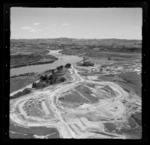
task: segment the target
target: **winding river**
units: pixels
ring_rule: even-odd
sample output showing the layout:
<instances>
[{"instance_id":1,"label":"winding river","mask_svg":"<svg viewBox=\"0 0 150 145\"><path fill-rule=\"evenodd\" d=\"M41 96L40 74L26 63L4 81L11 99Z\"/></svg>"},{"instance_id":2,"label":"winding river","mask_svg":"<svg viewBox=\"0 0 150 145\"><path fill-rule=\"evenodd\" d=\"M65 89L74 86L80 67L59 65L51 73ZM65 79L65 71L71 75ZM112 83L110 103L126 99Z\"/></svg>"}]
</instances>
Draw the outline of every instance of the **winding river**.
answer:
<instances>
[{"instance_id":1,"label":"winding river","mask_svg":"<svg viewBox=\"0 0 150 145\"><path fill-rule=\"evenodd\" d=\"M74 55L65 55L60 53L61 50L50 50L50 52L46 55L52 55L58 58L58 60L56 60L56 61L52 63L46 64L35 65L22 67L16 68L12 68L10 71L10 76L12 76L26 73L35 72L41 73L41 72L51 69L55 69L57 66L64 65L67 63L71 63L72 64L82 60L82 58Z\"/></svg>"}]
</instances>

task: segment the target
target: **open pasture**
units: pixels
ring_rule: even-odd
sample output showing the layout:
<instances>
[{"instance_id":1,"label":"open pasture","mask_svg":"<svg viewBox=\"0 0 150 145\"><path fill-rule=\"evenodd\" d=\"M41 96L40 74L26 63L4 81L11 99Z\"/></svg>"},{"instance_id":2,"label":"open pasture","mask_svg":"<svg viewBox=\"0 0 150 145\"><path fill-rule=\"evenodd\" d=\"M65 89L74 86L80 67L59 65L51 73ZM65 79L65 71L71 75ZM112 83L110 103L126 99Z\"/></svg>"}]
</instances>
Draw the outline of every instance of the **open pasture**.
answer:
<instances>
[{"instance_id":1,"label":"open pasture","mask_svg":"<svg viewBox=\"0 0 150 145\"><path fill-rule=\"evenodd\" d=\"M72 91L72 92L63 96L58 99L59 101L71 103L88 103L89 101L82 96L77 92L76 91Z\"/></svg>"},{"instance_id":2,"label":"open pasture","mask_svg":"<svg viewBox=\"0 0 150 145\"><path fill-rule=\"evenodd\" d=\"M58 130L55 128L39 127L34 127L26 128L19 126L15 126L14 124L10 124L9 130L10 132L9 137L13 139L18 138L22 139L23 138L30 138L34 139L35 138L34 135L43 136L49 135L48 139L49 138L60 138ZM53 136L50 136L51 135Z\"/></svg>"},{"instance_id":3,"label":"open pasture","mask_svg":"<svg viewBox=\"0 0 150 145\"><path fill-rule=\"evenodd\" d=\"M94 103L98 101L98 98L91 96L93 95L90 95L94 93L86 86L82 85L79 86L74 89L78 91L76 92L78 92L88 99L88 101L89 99L91 103Z\"/></svg>"}]
</instances>

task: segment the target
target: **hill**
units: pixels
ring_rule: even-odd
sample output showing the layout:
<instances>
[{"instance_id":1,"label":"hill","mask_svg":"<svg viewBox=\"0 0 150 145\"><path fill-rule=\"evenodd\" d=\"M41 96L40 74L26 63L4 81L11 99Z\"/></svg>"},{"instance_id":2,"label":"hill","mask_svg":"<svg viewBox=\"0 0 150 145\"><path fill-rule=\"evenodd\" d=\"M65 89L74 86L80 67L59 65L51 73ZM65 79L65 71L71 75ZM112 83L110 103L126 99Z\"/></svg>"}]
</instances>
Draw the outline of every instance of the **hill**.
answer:
<instances>
[{"instance_id":1,"label":"hill","mask_svg":"<svg viewBox=\"0 0 150 145\"><path fill-rule=\"evenodd\" d=\"M135 40L117 39L83 39L65 38L58 38L54 39L11 39L11 49L13 49L15 45L23 47L31 45L33 50L33 44L36 50L38 48L49 48L49 47L53 49L67 49L69 46L69 49L79 49L86 50L107 51L105 50L111 51L109 50L113 51L118 52L116 51L127 52L141 52L142 45L142 41L140 40ZM37 45L37 48L36 47Z\"/></svg>"},{"instance_id":2,"label":"hill","mask_svg":"<svg viewBox=\"0 0 150 145\"><path fill-rule=\"evenodd\" d=\"M124 80L126 82L123 83L125 88L128 88L126 89L130 88L129 91L131 89L132 90L139 96L141 96L141 87L142 89L141 75L139 75L135 72L127 72L123 73L120 73L118 76Z\"/></svg>"}]
</instances>

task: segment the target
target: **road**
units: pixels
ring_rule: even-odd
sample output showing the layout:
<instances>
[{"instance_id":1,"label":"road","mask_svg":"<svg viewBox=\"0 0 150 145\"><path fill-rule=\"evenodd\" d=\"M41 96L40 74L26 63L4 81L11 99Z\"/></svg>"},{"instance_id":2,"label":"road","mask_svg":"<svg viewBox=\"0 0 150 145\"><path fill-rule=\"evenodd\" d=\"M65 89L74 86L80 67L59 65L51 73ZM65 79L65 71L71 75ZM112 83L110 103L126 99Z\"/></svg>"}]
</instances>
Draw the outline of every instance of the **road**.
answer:
<instances>
[{"instance_id":1,"label":"road","mask_svg":"<svg viewBox=\"0 0 150 145\"><path fill-rule=\"evenodd\" d=\"M125 116L127 113L126 108L122 102L122 100L127 99L129 97L128 93L123 90L120 86L114 83L110 82L98 82L90 80L85 79L80 75L79 74L77 69L73 66L68 70L70 70L70 74L72 78L72 80L67 83L63 83L55 85L54 87L50 86L44 89L43 91L39 90L32 92L32 93L19 98L10 100L10 109L11 107L10 113L10 117L11 121L21 126L28 127L35 126L39 126L54 127L58 129L60 134L62 138L118 138L125 138L127 137L123 135L119 135L115 133L106 133L104 127L103 123L100 119L99 122L95 121L88 121L85 116L85 119L82 119L83 124L82 122L81 124L81 119L76 116L78 114L83 117L84 116L89 113L93 113L93 115L98 117L110 119L116 121L120 119L120 121L125 121ZM58 99L61 95L61 94L71 90L83 83L85 84L88 83L94 84L98 86L99 85L109 85L116 93L116 97L112 99L113 98L109 99L101 100L95 104L84 104L77 108L78 109L66 108L62 107ZM32 98L35 98L41 94L42 93L43 94L45 98L49 105L49 107L52 111L54 115L54 117L48 120L38 117L29 117L26 113L22 108L25 102ZM90 131L92 127L99 131L99 134L89 131L90 128ZM23 115L26 119L26 120L21 119L19 115ZM27 120L30 118L35 120L35 122L31 122ZM19 90L9 94L12 95L16 93L21 90ZM18 106L20 113L17 112L16 109ZM28 87L32 87L29 85L24 88ZM43 107L43 111L44 109L46 107ZM83 125L84 122L85 125Z\"/></svg>"}]
</instances>

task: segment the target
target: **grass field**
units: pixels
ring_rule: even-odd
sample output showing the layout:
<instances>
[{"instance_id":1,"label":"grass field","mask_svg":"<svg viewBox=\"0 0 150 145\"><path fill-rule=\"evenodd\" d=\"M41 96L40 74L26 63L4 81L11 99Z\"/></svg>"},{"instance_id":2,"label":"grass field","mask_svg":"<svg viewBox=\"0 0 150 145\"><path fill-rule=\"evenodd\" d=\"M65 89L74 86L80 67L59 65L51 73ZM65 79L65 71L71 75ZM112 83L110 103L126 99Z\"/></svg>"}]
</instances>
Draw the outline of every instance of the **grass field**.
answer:
<instances>
[{"instance_id":1,"label":"grass field","mask_svg":"<svg viewBox=\"0 0 150 145\"><path fill-rule=\"evenodd\" d=\"M65 102L76 103L88 103L88 100L85 99L79 94L75 91L72 91L71 94L68 94L59 98L59 101Z\"/></svg>"},{"instance_id":2,"label":"grass field","mask_svg":"<svg viewBox=\"0 0 150 145\"><path fill-rule=\"evenodd\" d=\"M124 72L126 73L122 73L110 76L102 76L98 78L106 81L111 81L115 82L120 85L120 86L126 90L135 92L137 95L141 97L141 91L142 87L141 76L139 75L135 72Z\"/></svg>"},{"instance_id":3,"label":"grass field","mask_svg":"<svg viewBox=\"0 0 150 145\"><path fill-rule=\"evenodd\" d=\"M84 86L79 86L75 88L75 89L89 100L90 100L91 103L94 103L98 101L98 98L94 97L90 94L92 94L92 92L88 87Z\"/></svg>"},{"instance_id":4,"label":"grass field","mask_svg":"<svg viewBox=\"0 0 150 145\"><path fill-rule=\"evenodd\" d=\"M24 87L27 85L34 83L33 82L38 80L39 78L40 77L36 76L32 75L34 76L21 76L13 78L10 78L10 93L11 93Z\"/></svg>"},{"instance_id":5,"label":"grass field","mask_svg":"<svg viewBox=\"0 0 150 145\"><path fill-rule=\"evenodd\" d=\"M127 73L123 73L119 74L119 78L120 77L127 82L121 83L120 82L121 85L128 89L134 90L132 91L135 92L138 96L142 97L141 94L142 87L141 76L139 75L135 72L125 72Z\"/></svg>"},{"instance_id":6,"label":"grass field","mask_svg":"<svg viewBox=\"0 0 150 145\"><path fill-rule=\"evenodd\" d=\"M112 123L104 123L106 129L111 132L116 129L116 125Z\"/></svg>"},{"instance_id":7,"label":"grass field","mask_svg":"<svg viewBox=\"0 0 150 145\"><path fill-rule=\"evenodd\" d=\"M29 55L29 56L33 54L38 56L40 55L45 56L46 53L48 53L48 49L52 49L53 50L59 49L63 50L61 52L65 54L72 55L79 55L93 58L97 58L99 59L104 58L108 59L108 58L120 60L137 58L141 57L141 53L142 43L140 40L135 40L115 39L85 39L73 39L63 38L60 38L56 39L33 39L29 40L23 39L18 40L12 39L11 42L11 54L16 55L16 56L21 54L24 55Z\"/></svg>"},{"instance_id":8,"label":"grass field","mask_svg":"<svg viewBox=\"0 0 150 145\"><path fill-rule=\"evenodd\" d=\"M9 129L9 131L12 131L10 132L9 136L11 138L34 138L33 134L34 135L40 135L38 136L42 135L40 136L48 135L52 134L53 135L48 137L51 138L60 138L58 130L54 128L38 127L33 127L27 128L16 126L12 124L10 124ZM10 133L13 132L17 132L14 134L15 133Z\"/></svg>"},{"instance_id":9,"label":"grass field","mask_svg":"<svg viewBox=\"0 0 150 145\"><path fill-rule=\"evenodd\" d=\"M142 120L142 116L141 112L136 112L136 113L131 115L131 118L135 120L135 121L140 127L142 125L142 121L140 120Z\"/></svg>"},{"instance_id":10,"label":"grass field","mask_svg":"<svg viewBox=\"0 0 150 145\"><path fill-rule=\"evenodd\" d=\"M34 54L26 55L22 54L18 54L16 55L12 55L10 59L11 64L11 68L16 67L20 67L28 65L42 64L50 62L48 63L50 63L56 60L57 60L57 58L51 55L43 55L39 54L41 55Z\"/></svg>"},{"instance_id":11,"label":"grass field","mask_svg":"<svg viewBox=\"0 0 150 145\"><path fill-rule=\"evenodd\" d=\"M136 139L141 139L142 137L142 128L140 127L135 128L131 129L123 128L117 133L121 134L125 134L129 137L127 138Z\"/></svg>"},{"instance_id":12,"label":"grass field","mask_svg":"<svg viewBox=\"0 0 150 145\"><path fill-rule=\"evenodd\" d=\"M46 62L45 63L49 61L50 62L57 60L57 58L51 55L47 55L48 51L49 53L48 46L48 45L42 43L37 40L38 41L30 40L16 40L12 39L10 42L10 50L11 54L10 60L11 68L15 67L28 65L42 63Z\"/></svg>"}]
</instances>

